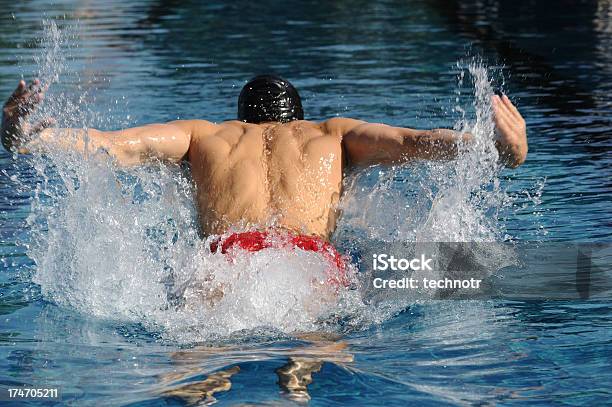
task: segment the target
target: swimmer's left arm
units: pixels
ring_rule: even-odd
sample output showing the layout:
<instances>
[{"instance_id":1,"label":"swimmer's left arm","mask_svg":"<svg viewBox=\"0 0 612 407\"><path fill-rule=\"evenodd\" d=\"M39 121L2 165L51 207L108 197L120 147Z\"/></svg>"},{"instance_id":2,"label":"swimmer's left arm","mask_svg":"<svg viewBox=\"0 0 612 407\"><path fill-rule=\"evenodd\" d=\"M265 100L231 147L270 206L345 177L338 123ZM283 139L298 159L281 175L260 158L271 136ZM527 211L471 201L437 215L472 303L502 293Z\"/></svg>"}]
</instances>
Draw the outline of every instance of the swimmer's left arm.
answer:
<instances>
[{"instance_id":1,"label":"swimmer's left arm","mask_svg":"<svg viewBox=\"0 0 612 407\"><path fill-rule=\"evenodd\" d=\"M46 87L36 78L28 85L22 79L3 107L0 134L3 145L7 151L27 154L35 151L44 152L53 147L83 153L101 150L109 154L121 165L133 165L143 163L150 159L157 159L169 162L178 162L185 158L189 149L192 136L200 137L215 131L215 124L202 120L180 120L162 124L153 124L113 131L102 131L94 129L70 128L51 128L55 121L51 119L45 119L33 124L30 123L30 118L43 99Z\"/></svg>"},{"instance_id":2,"label":"swimmer's left arm","mask_svg":"<svg viewBox=\"0 0 612 407\"><path fill-rule=\"evenodd\" d=\"M63 128L55 129L50 128L42 130L38 137L21 147L26 152L37 150L43 151L52 146L81 153L103 151L112 157L120 166L131 166L141 164L153 159L169 162L179 162L185 157L189 148L192 131L190 121L174 121L176 122L149 124L142 126L112 131L104 131L93 129Z\"/></svg>"},{"instance_id":3,"label":"swimmer's left arm","mask_svg":"<svg viewBox=\"0 0 612 407\"><path fill-rule=\"evenodd\" d=\"M468 143L474 138L470 133L461 133L447 129L419 130L366 122L352 119L335 118L328 120L328 127L338 129L343 136L343 145L348 157L348 162L354 165L391 164L404 162L413 159L446 160L455 158L459 152L459 144ZM502 97L494 96L492 102L496 127L496 146L500 154L500 160L509 167L515 168L524 162L527 154L527 143L525 122L518 111L506 96Z\"/></svg>"}]
</instances>

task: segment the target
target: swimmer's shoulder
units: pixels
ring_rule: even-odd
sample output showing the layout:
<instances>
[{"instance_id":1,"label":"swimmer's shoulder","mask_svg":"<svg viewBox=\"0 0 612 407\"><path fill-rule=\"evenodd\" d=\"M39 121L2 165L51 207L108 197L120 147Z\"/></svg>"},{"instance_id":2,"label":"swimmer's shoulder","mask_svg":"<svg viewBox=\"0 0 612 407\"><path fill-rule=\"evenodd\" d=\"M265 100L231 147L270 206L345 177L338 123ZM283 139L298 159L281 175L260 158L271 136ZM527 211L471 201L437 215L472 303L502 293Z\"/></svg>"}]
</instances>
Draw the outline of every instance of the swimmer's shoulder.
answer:
<instances>
[{"instance_id":1,"label":"swimmer's shoulder","mask_svg":"<svg viewBox=\"0 0 612 407\"><path fill-rule=\"evenodd\" d=\"M210 121L198 119L193 119L191 120L179 120L167 123L180 127L191 136L193 142L194 141L213 136L222 136L228 134L245 133L250 127L257 126L234 120L215 123Z\"/></svg>"},{"instance_id":2,"label":"swimmer's shoulder","mask_svg":"<svg viewBox=\"0 0 612 407\"><path fill-rule=\"evenodd\" d=\"M231 120L218 123L215 123L204 120L181 120L182 125L189 128L193 137L205 137L211 135L221 136L225 134L247 133L252 131L259 132L270 126L267 124L257 124L247 123L237 120ZM282 124L274 125L277 129L285 128L289 130L294 130L297 128L304 130L317 130L321 132L321 135L342 136L357 126L366 122L350 118L337 117L321 122L305 120L297 120Z\"/></svg>"},{"instance_id":3,"label":"swimmer's shoulder","mask_svg":"<svg viewBox=\"0 0 612 407\"><path fill-rule=\"evenodd\" d=\"M219 125L215 123L206 120L194 119L189 120L178 120L169 122L166 124L175 126L181 128L182 130L190 135L192 139L196 138L205 137L213 134L219 130Z\"/></svg>"},{"instance_id":4,"label":"swimmer's shoulder","mask_svg":"<svg viewBox=\"0 0 612 407\"><path fill-rule=\"evenodd\" d=\"M342 137L348 133L353 129L362 124L366 123L365 121L351 118L341 117L334 117L319 123L323 131L327 134L334 136Z\"/></svg>"}]
</instances>

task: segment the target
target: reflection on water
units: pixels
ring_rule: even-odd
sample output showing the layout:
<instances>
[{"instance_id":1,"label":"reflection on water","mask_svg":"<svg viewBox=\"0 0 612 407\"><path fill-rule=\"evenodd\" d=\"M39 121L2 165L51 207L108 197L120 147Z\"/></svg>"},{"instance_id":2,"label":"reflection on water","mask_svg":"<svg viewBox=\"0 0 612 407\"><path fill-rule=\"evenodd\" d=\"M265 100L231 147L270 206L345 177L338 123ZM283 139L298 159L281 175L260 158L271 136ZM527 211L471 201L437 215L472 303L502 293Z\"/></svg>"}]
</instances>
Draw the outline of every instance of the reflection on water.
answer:
<instances>
[{"instance_id":1,"label":"reflection on water","mask_svg":"<svg viewBox=\"0 0 612 407\"><path fill-rule=\"evenodd\" d=\"M313 375L320 371L324 363L331 363L345 367L347 363L353 362L353 355L348 352L347 343L331 341L323 335L310 333L298 336L307 341L315 341L303 346L284 349L269 348L260 354L245 351L232 346L218 347L204 346L173 353L171 357L174 368L173 372L161 374L159 379L164 388L158 392L165 397L172 397L181 399L189 405L194 405L199 403L212 404L217 400L212 396L219 392L228 391L232 388L231 377L240 372L240 365L208 374L204 380L193 380L204 373L209 358L220 357L235 364L245 360L249 361L270 359L275 360L284 357L288 358L284 365L274 370L278 379L278 384L284 396L291 400L302 403L310 401L311 397L308 391L308 387L313 381ZM265 376L260 379L266 380Z\"/></svg>"},{"instance_id":2,"label":"reflection on water","mask_svg":"<svg viewBox=\"0 0 612 407\"><path fill-rule=\"evenodd\" d=\"M4 2L0 22L0 95L8 95L19 77L39 71L30 57L38 51L42 16L60 17L57 22L79 45L69 50L67 70L52 90L68 110L77 107L76 123L107 128L174 119L202 117L217 121L234 117L237 92L252 74L272 70L291 78L303 94L307 118L320 119L340 115L415 127L451 126L462 118L462 108L471 116L472 83L457 88L458 62L468 55L484 55L494 85L503 88L516 100L528 123L530 154L527 164L515 172L502 172L499 188L514 199L511 212L485 214L495 227L517 240L609 241L612 234L609 218L612 189L610 184L611 4L607 1L560 2L554 10L544 1L332 1L322 6L307 2L273 3L169 1L57 3L38 1ZM141 324L142 315L135 315L133 323L94 318L45 301L31 279L34 268L21 243L28 240L24 221L31 211L29 185L45 185L25 161L14 164L6 153L0 156L0 260L6 273L0 273L0 381L4 385L58 385L67 403L83 405L154 405L208 402L278 404L310 398L313 404L360 404L417 405L516 404L526 402L602 405L610 390L610 301L456 301L414 304L395 317L368 315L359 329L346 329L342 339L323 351L315 344L265 328L245 331L215 342L184 349ZM360 173L355 196L368 196L374 184L381 198L353 207L354 215L386 213L381 222L365 225L365 230L385 236L408 236L432 202L418 194L421 167L408 167L393 171ZM357 240L359 216L347 218L337 237ZM160 207L134 207L124 218L141 219ZM126 282L119 290L133 289L135 304L149 295ZM105 200L84 201L104 216ZM94 268L102 277L118 263L107 254L107 269ZM74 230L89 231L85 217L79 216ZM456 201L438 201L441 215ZM189 267L188 255L168 267ZM104 302L94 305L112 315L115 309ZM100 298L77 290L79 300ZM102 168L91 180L108 180ZM334 326L352 325L338 316ZM98 250L81 258L102 258ZM95 225L94 211L84 212ZM124 302L112 305L129 312ZM58 250L50 254L70 254L71 250Z\"/></svg>"},{"instance_id":3,"label":"reflection on water","mask_svg":"<svg viewBox=\"0 0 612 407\"><path fill-rule=\"evenodd\" d=\"M196 405L202 403L207 405L215 403L217 401L214 397L215 393L231 390L231 383L230 378L241 370L236 366L229 369L219 371L207 376L206 380L181 385L172 389L163 391L161 395L165 397L173 397L181 399L188 405ZM178 376L181 378L182 374Z\"/></svg>"}]
</instances>

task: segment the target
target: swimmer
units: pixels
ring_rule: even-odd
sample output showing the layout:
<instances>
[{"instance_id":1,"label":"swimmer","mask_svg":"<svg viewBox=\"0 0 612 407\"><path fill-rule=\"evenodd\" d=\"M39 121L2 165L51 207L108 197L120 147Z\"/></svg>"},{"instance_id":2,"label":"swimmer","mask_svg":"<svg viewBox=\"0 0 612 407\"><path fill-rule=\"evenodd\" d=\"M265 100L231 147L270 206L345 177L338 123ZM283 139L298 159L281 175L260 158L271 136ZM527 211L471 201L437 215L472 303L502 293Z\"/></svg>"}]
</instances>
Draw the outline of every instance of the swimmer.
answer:
<instances>
[{"instance_id":1,"label":"swimmer","mask_svg":"<svg viewBox=\"0 0 612 407\"><path fill-rule=\"evenodd\" d=\"M457 157L459 141L469 143L472 138L470 134L445 129L419 130L337 117L320 122L306 121L299 94L290 82L275 75L260 75L249 81L243 88L238 99L237 119L216 124L205 120L181 120L120 130L106 131L92 129L54 128L52 119L30 125L25 122L43 99L45 90L38 79L28 85L22 80L4 106L1 131L2 144L9 152L26 153L53 145L82 152L103 149L120 165L128 166L143 164L150 160L160 160L174 165L185 160L190 163L200 224L203 234L225 236L213 242L213 250L228 253L238 248L249 251L262 250L269 247L284 247L321 252L336 272L329 277L333 284L345 284L344 267L338 254L329 241L339 215L337 205L342 193L342 178L353 168L379 164L397 164L417 159L448 160ZM503 164L513 168L523 164L527 154L526 124L521 115L506 95L492 97L496 130L496 146ZM243 229L238 233L227 234L239 226Z\"/></svg>"}]
</instances>

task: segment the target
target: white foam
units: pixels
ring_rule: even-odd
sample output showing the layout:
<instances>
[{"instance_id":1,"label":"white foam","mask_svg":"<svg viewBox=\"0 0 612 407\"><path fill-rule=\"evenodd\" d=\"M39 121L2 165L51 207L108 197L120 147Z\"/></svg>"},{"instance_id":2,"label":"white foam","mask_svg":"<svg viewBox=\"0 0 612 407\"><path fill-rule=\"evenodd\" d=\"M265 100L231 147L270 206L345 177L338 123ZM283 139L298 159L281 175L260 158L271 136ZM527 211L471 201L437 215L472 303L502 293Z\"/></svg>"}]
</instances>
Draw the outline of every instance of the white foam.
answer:
<instances>
[{"instance_id":1,"label":"white foam","mask_svg":"<svg viewBox=\"0 0 612 407\"><path fill-rule=\"evenodd\" d=\"M284 332L307 331L317 329L349 329L366 327L385 320L414 301L411 297L392 297L375 305L364 305L359 289L341 289L337 292L324 283L327 262L315 253L300 251L268 250L236 257L232 263L226 256L208 253L205 242L198 235L191 183L180 168L158 165L126 171L118 169L104 157L92 152L86 159L60 151L50 151L46 157L34 156L31 161L41 182L34 185L29 181L22 184L32 189L33 197L29 225L28 253L37 265L34 279L47 299L95 317L140 323L172 340L190 342L263 327ZM502 231L494 215L510 202L499 185L489 99L491 90L485 65L473 64L467 67L475 81L475 120L463 119L457 126L476 135L476 143L466 146L461 159L448 163L418 163L411 167L377 168L364 171L347 180L346 191L340 205L344 212L336 235L337 241L353 241L362 249L372 240L397 241L486 241L498 239ZM47 27L48 55L42 58L41 73L44 83L56 81L65 65L61 57L62 35L51 22ZM72 110L51 98L42 109L42 113L57 116L65 123L77 123L91 113L85 105ZM117 127L110 117L97 117L98 122L111 128Z\"/></svg>"}]
</instances>

